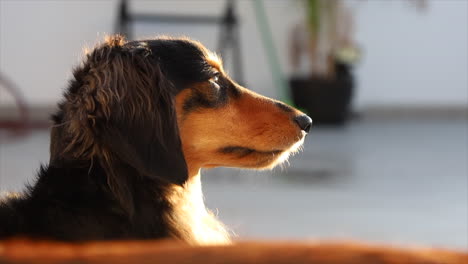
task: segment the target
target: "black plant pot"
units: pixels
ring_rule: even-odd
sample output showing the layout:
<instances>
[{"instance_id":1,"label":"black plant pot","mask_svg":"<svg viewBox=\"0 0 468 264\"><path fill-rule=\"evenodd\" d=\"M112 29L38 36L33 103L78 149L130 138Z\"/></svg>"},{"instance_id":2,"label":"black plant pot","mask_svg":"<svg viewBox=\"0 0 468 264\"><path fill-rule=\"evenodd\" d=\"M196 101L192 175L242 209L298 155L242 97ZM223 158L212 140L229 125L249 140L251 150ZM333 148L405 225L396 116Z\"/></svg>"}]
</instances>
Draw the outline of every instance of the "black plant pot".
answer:
<instances>
[{"instance_id":1,"label":"black plant pot","mask_svg":"<svg viewBox=\"0 0 468 264\"><path fill-rule=\"evenodd\" d=\"M314 124L342 125L346 123L350 116L351 101L353 93L354 83L350 65L342 64L337 63L335 66L335 79L328 79L321 77L299 78L291 78L290 83L291 93L295 106L305 111L313 120Z\"/></svg>"}]
</instances>

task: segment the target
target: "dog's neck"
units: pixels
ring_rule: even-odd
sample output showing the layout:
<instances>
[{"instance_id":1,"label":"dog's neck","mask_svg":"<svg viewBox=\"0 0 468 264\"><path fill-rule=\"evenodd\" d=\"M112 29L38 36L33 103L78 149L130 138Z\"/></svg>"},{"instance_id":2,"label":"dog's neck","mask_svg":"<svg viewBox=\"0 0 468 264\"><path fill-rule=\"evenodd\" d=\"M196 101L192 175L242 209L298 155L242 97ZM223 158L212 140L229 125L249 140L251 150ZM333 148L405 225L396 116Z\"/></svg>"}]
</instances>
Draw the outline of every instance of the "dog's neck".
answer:
<instances>
[{"instance_id":1,"label":"dog's neck","mask_svg":"<svg viewBox=\"0 0 468 264\"><path fill-rule=\"evenodd\" d=\"M156 193L149 192L147 198L153 199L169 206L161 212L165 223L169 230L169 235L192 244L226 244L230 243L230 237L223 224L217 220L216 216L205 207L201 181L200 168L195 169L189 169L189 176L187 181L182 186L171 184L167 185L160 182L156 183L153 189ZM86 169L88 173L99 168L98 162L94 163L90 161L86 161L59 159L51 159L50 163L52 167L63 167L63 164L70 163L68 167L82 167ZM120 178L124 179L134 179L136 171L128 167L126 170L122 168L120 171L126 171L129 175ZM136 188L139 190L133 190L129 193L142 193L137 184L129 182L123 182L124 185L130 188ZM145 225L150 224L141 222L139 225ZM160 208L154 210L160 210L166 206ZM136 212L137 214L143 212ZM150 184L149 182L144 184Z\"/></svg>"},{"instance_id":2,"label":"dog's neck","mask_svg":"<svg viewBox=\"0 0 468 264\"><path fill-rule=\"evenodd\" d=\"M229 235L222 223L217 220L215 215L205 207L201 183L200 168L189 172L189 179L182 187L174 185L174 189L170 198L170 202L173 208L173 212L166 216L167 220L177 231L175 236L194 244L225 244L230 243Z\"/></svg>"}]
</instances>

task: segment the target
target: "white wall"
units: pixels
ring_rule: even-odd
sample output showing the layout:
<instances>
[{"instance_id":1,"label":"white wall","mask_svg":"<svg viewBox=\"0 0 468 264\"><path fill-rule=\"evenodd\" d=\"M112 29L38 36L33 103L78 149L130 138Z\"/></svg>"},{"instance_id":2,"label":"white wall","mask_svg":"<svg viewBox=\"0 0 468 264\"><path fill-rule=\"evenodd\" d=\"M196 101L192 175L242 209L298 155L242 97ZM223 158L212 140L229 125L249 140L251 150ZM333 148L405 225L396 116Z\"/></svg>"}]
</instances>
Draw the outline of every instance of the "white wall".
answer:
<instances>
[{"instance_id":1,"label":"white wall","mask_svg":"<svg viewBox=\"0 0 468 264\"><path fill-rule=\"evenodd\" d=\"M105 32L109 32L112 28L115 12L115 1L38 1L32 0L18 1L0 0L0 71L14 81L23 91L29 103L38 105L51 104L57 101L71 74L72 66L77 64L83 46L87 44L92 45ZM0 97L3 102L11 102L2 89Z\"/></svg>"},{"instance_id":2,"label":"white wall","mask_svg":"<svg viewBox=\"0 0 468 264\"><path fill-rule=\"evenodd\" d=\"M468 102L467 57L468 38L467 40L468 1L458 0L429 0L429 10L424 13L419 13L402 0L386 1L361 1L357 9L357 38L364 50L364 56L357 68L359 83L355 105L360 108L372 105L464 105ZM84 45L91 46L104 35L113 31L117 0L82 1L32 0L0 0L0 70L20 86L31 104L50 105L57 101L71 74L72 66L77 64ZM245 78L249 87L266 95L275 97L276 93L256 22L251 1L239 0L238 11L242 20L241 31ZM287 41L290 27L301 18L300 4L289 0L264 0L271 26L282 69L288 73ZM225 1L203 0L166 0L150 1L134 0L132 6L134 11L149 11L187 13L220 14ZM136 30L139 36L149 36L159 34L174 34L191 36L203 42L210 48L215 49L218 32L218 27L192 26L160 25L137 25ZM12 104L11 98L0 87L0 104Z\"/></svg>"},{"instance_id":3,"label":"white wall","mask_svg":"<svg viewBox=\"0 0 468 264\"><path fill-rule=\"evenodd\" d=\"M364 59L359 67L357 72L360 80L360 84L357 101L361 105L387 105L402 104L409 105L413 104L424 105L466 105L468 101L468 1L460 0L441 0L429 1L429 9L423 13L419 12L411 7L407 2L400 0L394 1L369 1L359 6L357 20L358 28L357 37L365 49Z\"/></svg>"}]
</instances>

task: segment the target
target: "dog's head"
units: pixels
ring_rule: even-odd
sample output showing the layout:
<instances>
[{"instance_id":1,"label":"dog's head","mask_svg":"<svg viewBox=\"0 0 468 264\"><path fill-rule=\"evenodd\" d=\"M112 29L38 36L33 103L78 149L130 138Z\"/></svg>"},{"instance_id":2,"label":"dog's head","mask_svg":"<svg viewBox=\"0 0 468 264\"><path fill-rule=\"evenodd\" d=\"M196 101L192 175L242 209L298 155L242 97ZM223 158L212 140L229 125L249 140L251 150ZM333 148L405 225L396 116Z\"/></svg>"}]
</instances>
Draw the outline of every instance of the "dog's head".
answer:
<instances>
[{"instance_id":1,"label":"dog's head","mask_svg":"<svg viewBox=\"0 0 468 264\"><path fill-rule=\"evenodd\" d=\"M52 133L51 160L69 159L86 160L97 158L110 164L119 161L136 170L142 175L164 180L171 183L181 184L187 180L189 173L204 167L222 166L252 168L269 168L282 161L301 144L311 125L311 119L299 111L280 102L262 96L242 87L229 78L222 66L220 59L197 42L186 39L161 38L148 40L126 42L120 36L113 36L88 54L82 66L74 71L75 77L65 95L65 99L59 106L60 110L55 117L56 124Z\"/></svg>"}]
</instances>

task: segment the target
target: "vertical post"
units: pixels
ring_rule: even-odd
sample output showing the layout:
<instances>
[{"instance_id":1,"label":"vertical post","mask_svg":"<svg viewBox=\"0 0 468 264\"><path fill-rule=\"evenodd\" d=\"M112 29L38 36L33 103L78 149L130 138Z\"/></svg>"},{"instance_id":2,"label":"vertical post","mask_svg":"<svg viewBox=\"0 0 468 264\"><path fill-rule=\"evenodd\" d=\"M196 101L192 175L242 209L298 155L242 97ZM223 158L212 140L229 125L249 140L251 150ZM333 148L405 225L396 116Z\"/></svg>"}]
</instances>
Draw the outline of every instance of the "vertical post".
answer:
<instances>
[{"instance_id":1,"label":"vertical post","mask_svg":"<svg viewBox=\"0 0 468 264\"><path fill-rule=\"evenodd\" d=\"M133 35L130 29L129 22L130 18L128 10L128 4L127 0L121 0L119 6L118 15L118 19L116 24L115 33L121 34L122 35L129 39L132 39Z\"/></svg>"},{"instance_id":2,"label":"vertical post","mask_svg":"<svg viewBox=\"0 0 468 264\"><path fill-rule=\"evenodd\" d=\"M271 30L269 26L268 19L265 11L265 7L262 0L253 0L252 3L253 3L256 14L257 25L261 34L263 44L265 48L266 55L272 76L272 78L277 90L277 95L280 100L284 101L289 104L292 104L292 102L288 87L288 83L283 74L275 47Z\"/></svg>"},{"instance_id":3,"label":"vertical post","mask_svg":"<svg viewBox=\"0 0 468 264\"><path fill-rule=\"evenodd\" d=\"M217 49L222 57L226 54L226 49L228 46L232 46L233 70L233 76L236 81L240 84L244 84L242 66L242 60L241 51L239 30L238 29L239 25L237 17L235 13L234 0L228 0L226 6L225 12L222 18L221 23L221 28L219 40Z\"/></svg>"}]
</instances>

